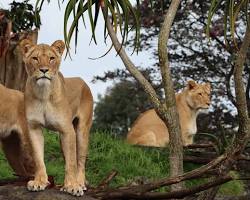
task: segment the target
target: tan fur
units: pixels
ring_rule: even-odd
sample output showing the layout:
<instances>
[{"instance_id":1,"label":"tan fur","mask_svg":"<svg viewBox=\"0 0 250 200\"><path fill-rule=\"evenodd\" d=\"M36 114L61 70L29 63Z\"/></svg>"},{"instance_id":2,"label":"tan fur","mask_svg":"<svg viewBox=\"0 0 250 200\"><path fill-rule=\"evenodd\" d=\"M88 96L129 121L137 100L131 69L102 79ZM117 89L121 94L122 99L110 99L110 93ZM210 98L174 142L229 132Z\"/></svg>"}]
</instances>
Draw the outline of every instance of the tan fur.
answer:
<instances>
[{"instance_id":1,"label":"tan fur","mask_svg":"<svg viewBox=\"0 0 250 200\"><path fill-rule=\"evenodd\" d=\"M24 111L24 98L23 93L15 90L9 89L4 86L0 83L0 95L1 93L0 100L0 140L2 148L7 159L10 165L16 174L23 176L32 176L34 173L34 163L32 159L32 151L28 134L28 129Z\"/></svg>"},{"instance_id":2,"label":"tan fur","mask_svg":"<svg viewBox=\"0 0 250 200\"><path fill-rule=\"evenodd\" d=\"M184 147L193 143L193 138L197 131L196 119L200 109L207 109L210 104L210 92L211 88L209 83L203 84L198 84L193 81L189 81L187 87L180 93L176 95L176 100L177 108L179 115L182 137ZM135 122L132 127L127 136L128 143L133 144L148 146L165 147L169 142L169 136L167 128L163 121L158 116L154 109L151 109L141 114Z\"/></svg>"},{"instance_id":3,"label":"tan fur","mask_svg":"<svg viewBox=\"0 0 250 200\"><path fill-rule=\"evenodd\" d=\"M31 43L30 41L24 40L21 44L24 54L24 60L28 77L25 92L25 109L30 131L32 141L35 151L35 159L37 167L36 175L34 180L28 183L28 189L34 191L43 190L48 183L46 171L43 159L44 150L43 143L42 126L60 133L61 145L65 160L65 178L62 190L77 196L82 196L85 189L85 163L87 154L89 135L89 131L92 123L93 103L92 95L89 88L85 82L79 78L64 78L59 71L61 56L64 50L64 43L59 40L55 42L50 46L45 44L36 45Z\"/></svg>"}]
</instances>

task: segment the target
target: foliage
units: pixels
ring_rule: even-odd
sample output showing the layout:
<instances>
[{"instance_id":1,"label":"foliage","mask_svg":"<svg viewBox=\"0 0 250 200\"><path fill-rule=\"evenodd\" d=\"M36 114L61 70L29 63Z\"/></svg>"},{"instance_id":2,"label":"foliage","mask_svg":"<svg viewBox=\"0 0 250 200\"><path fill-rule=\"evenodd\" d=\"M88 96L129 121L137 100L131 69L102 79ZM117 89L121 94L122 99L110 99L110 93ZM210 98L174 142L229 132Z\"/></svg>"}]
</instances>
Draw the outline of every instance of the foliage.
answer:
<instances>
[{"instance_id":1,"label":"foliage","mask_svg":"<svg viewBox=\"0 0 250 200\"><path fill-rule=\"evenodd\" d=\"M223 18L224 26L224 38L226 42L227 45L228 43L228 30L229 28L230 35L235 45L237 46L235 38L236 27L236 23L239 17L241 17L241 19L243 14L243 19L245 19L246 23L248 23L249 19L249 1L247 0L240 0L236 1L230 0L212 0L211 3L210 9L208 15L207 30L207 34L210 35L209 31L212 20L213 17L218 10L222 9L224 10L223 14L224 14Z\"/></svg>"},{"instance_id":2,"label":"foliage","mask_svg":"<svg viewBox=\"0 0 250 200\"><path fill-rule=\"evenodd\" d=\"M14 1L11 3L10 4L10 10L6 11L7 13L7 18L11 20L12 22L12 28L14 33L20 32L26 30L32 30L34 27L39 28L41 24L40 17L39 13L35 13L35 11L32 4L29 3L29 0L25 0L22 2L18 2Z\"/></svg>"},{"instance_id":3,"label":"foliage","mask_svg":"<svg viewBox=\"0 0 250 200\"><path fill-rule=\"evenodd\" d=\"M104 20L106 20L110 15L112 19L112 23L116 32L120 31L122 38L122 45L126 42L128 34L131 29L134 29L136 33L134 40L134 45L137 49L139 42L140 29L139 22L139 16L136 9L134 9L130 1L128 0L69 0L66 7L64 15L64 37L67 49L68 47L68 50L70 46L70 42L72 38L73 34L75 34L75 44L77 47L78 29L79 23L82 19L82 21L85 26L85 19L84 14L86 13L88 14L88 18L90 22L92 34L92 38L96 44L95 30L99 16L100 10L104 8ZM36 0L36 9L38 12L41 10L44 0ZM106 41L107 35L106 25L104 28L104 37ZM133 19L133 27L129 26L130 17ZM72 16L73 20L68 27L69 23L70 16ZM93 14L92 7L94 7L94 12Z\"/></svg>"},{"instance_id":4,"label":"foliage","mask_svg":"<svg viewBox=\"0 0 250 200\"><path fill-rule=\"evenodd\" d=\"M169 152L164 149L141 147L135 147L125 143L124 141L117 137L113 137L109 132L96 133L91 133L89 152L87 163L87 179L92 187L97 185L114 169L118 171L118 175L112 180L111 185L113 187L142 182L146 182L150 180L154 180L165 177L169 174L169 164L166 158ZM45 139L45 161L47 168L48 175L53 175L55 178L56 184L62 184L64 177L64 162L59 144L60 140L58 134L46 130L44 131ZM240 181L233 181L221 186L220 194L233 195L242 194L244 190L244 184ZM0 175L0 179L13 177L12 172L0 150L0 162L1 166ZM191 163L185 163L185 171L189 171L198 167L198 166ZM199 180L193 180L186 183L188 187L203 183L205 181Z\"/></svg>"}]
</instances>

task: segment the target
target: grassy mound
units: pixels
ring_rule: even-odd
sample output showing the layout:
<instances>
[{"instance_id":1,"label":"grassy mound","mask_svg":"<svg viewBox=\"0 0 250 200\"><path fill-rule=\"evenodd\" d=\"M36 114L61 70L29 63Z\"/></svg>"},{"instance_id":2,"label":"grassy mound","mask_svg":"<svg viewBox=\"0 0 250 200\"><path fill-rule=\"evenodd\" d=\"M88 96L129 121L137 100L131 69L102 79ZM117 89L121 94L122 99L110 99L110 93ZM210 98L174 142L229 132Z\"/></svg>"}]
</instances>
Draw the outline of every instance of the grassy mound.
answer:
<instances>
[{"instance_id":1,"label":"grassy mound","mask_svg":"<svg viewBox=\"0 0 250 200\"><path fill-rule=\"evenodd\" d=\"M97 185L113 169L117 170L118 174L114 179L111 184L113 187L130 183L153 180L169 176L169 164L167 160L168 156L168 152L167 149L150 148L142 147L137 147L126 144L123 140L114 137L107 133L92 133L90 141L89 152L87 163L87 174L86 174L88 182L92 185ZM64 175L64 162L59 144L59 136L56 134L45 130L45 161L47 168L47 173L54 176L57 184L63 183ZM221 186L220 192L221 194L230 195L242 194L244 190L244 184L240 181L232 181ZM0 178L5 178L12 177L12 173L13 173L8 165L6 160L0 151ZM192 180L185 183L189 187L204 182L204 180ZM189 171L199 166L189 163L185 163L185 171Z\"/></svg>"}]
</instances>

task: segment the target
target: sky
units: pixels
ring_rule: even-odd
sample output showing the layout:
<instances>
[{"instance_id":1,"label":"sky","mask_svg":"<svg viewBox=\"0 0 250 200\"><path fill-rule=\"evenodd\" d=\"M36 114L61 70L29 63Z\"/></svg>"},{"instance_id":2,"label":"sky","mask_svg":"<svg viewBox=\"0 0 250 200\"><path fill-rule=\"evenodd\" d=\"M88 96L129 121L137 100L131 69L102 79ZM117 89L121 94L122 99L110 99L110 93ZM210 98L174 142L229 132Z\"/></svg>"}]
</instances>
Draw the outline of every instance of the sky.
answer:
<instances>
[{"instance_id":1,"label":"sky","mask_svg":"<svg viewBox=\"0 0 250 200\"><path fill-rule=\"evenodd\" d=\"M65 77L81 77L90 87L95 101L97 101L97 95L105 93L107 87L112 85L115 82L111 81L104 83L99 81L95 84L91 83L93 76L102 75L106 71L118 68L125 69L124 65L118 56L117 57L114 49L107 55L101 59L93 60L88 58L95 58L100 56L104 54L110 47L110 41L107 42L107 44L104 43L103 32L104 23L102 17L99 17L96 32L97 42L97 46L94 42L90 43L91 35L91 30L87 19L86 22L86 30L83 26L80 26L78 45L76 55L74 52L74 39L71 46L72 50L71 53L72 61L69 57L62 61L61 66L61 71ZM51 44L56 40L63 39L63 25L64 11L66 6L66 2L61 5L61 9L59 9L57 1L52 1L48 4L46 0L45 1L43 8L40 14L42 23L41 27L39 31L38 39L38 43L42 43ZM130 57L136 66L148 66L154 63L151 58L152 58L152 54L148 51L143 51L138 54L134 54ZM12 0L0 0L0 8L8 9ZM128 49L128 54L130 55L133 49ZM31 0L30 3L34 4L37 1Z\"/></svg>"}]
</instances>

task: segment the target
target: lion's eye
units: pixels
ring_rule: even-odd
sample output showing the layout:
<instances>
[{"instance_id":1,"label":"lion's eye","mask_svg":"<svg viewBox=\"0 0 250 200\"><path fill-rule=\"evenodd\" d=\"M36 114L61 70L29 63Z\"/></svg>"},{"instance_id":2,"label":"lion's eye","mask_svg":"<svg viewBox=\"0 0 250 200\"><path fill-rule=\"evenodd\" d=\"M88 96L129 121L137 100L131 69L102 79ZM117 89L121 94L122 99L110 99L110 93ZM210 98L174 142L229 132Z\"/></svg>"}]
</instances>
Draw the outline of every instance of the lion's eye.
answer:
<instances>
[{"instance_id":1,"label":"lion's eye","mask_svg":"<svg viewBox=\"0 0 250 200\"><path fill-rule=\"evenodd\" d=\"M50 61L53 61L55 58L56 57L50 57Z\"/></svg>"},{"instance_id":2,"label":"lion's eye","mask_svg":"<svg viewBox=\"0 0 250 200\"><path fill-rule=\"evenodd\" d=\"M38 58L36 57L32 57L33 60L38 61Z\"/></svg>"},{"instance_id":3,"label":"lion's eye","mask_svg":"<svg viewBox=\"0 0 250 200\"><path fill-rule=\"evenodd\" d=\"M202 93L198 93L198 95L202 96Z\"/></svg>"}]
</instances>

